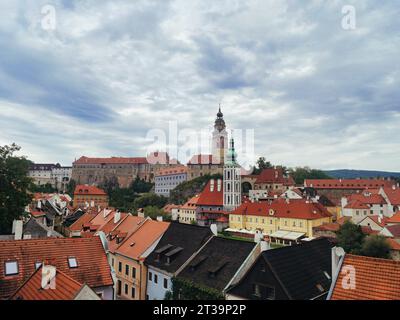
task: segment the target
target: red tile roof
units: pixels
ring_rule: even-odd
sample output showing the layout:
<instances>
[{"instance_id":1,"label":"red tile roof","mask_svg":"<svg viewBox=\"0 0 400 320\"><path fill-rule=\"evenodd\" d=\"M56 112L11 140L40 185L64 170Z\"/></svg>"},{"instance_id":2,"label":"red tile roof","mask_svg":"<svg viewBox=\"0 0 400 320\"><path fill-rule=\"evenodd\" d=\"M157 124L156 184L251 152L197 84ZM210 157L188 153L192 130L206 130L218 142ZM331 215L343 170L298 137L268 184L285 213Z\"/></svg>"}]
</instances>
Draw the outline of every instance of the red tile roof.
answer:
<instances>
[{"instance_id":1,"label":"red tile roof","mask_svg":"<svg viewBox=\"0 0 400 320\"><path fill-rule=\"evenodd\" d=\"M358 200L352 200L344 207L347 209L370 209L370 206Z\"/></svg>"},{"instance_id":2,"label":"red tile roof","mask_svg":"<svg viewBox=\"0 0 400 320\"><path fill-rule=\"evenodd\" d=\"M319 203L315 203L304 200L290 200L288 204L284 199L278 199L270 203L266 202L252 203L247 203L243 204L238 208L230 213L234 215L249 215L269 217L290 218L312 220L333 216L326 208Z\"/></svg>"},{"instance_id":3,"label":"red tile roof","mask_svg":"<svg viewBox=\"0 0 400 320\"><path fill-rule=\"evenodd\" d=\"M391 217L387 219L387 223L400 223L400 211L396 213Z\"/></svg>"},{"instance_id":4,"label":"red tile roof","mask_svg":"<svg viewBox=\"0 0 400 320\"><path fill-rule=\"evenodd\" d=\"M306 179L304 183L305 187L312 187L316 189L342 189L359 190L363 190L367 188L372 189L376 189L382 187L391 187L394 183L393 181L376 179Z\"/></svg>"},{"instance_id":5,"label":"red tile roof","mask_svg":"<svg viewBox=\"0 0 400 320\"><path fill-rule=\"evenodd\" d=\"M382 205L386 204L386 202L382 195L379 194L379 189L374 189L376 190L365 190L361 193L353 194L347 196L348 201L348 205L345 207L347 208L364 209L368 209L373 205Z\"/></svg>"},{"instance_id":6,"label":"red tile roof","mask_svg":"<svg viewBox=\"0 0 400 320\"><path fill-rule=\"evenodd\" d=\"M89 223L95 216L96 218L97 213L87 212L86 212L76 221L69 227L70 232L71 231L80 231L82 230L84 226L90 226L90 223Z\"/></svg>"},{"instance_id":7,"label":"red tile roof","mask_svg":"<svg viewBox=\"0 0 400 320\"><path fill-rule=\"evenodd\" d=\"M93 288L113 285L113 281L111 275L111 270L101 241L99 237L91 237L89 238L58 238L34 240L0 241L0 299L9 297L22 283L30 277L35 270L35 263L42 262L54 266L80 283L84 283ZM15 276L5 276L5 261L17 261L19 266L19 273ZM78 264L78 268L70 268L68 264L68 258L75 257Z\"/></svg>"},{"instance_id":8,"label":"red tile roof","mask_svg":"<svg viewBox=\"0 0 400 320\"><path fill-rule=\"evenodd\" d=\"M42 211L31 211L30 214L34 217L36 218L41 217L46 215L46 213Z\"/></svg>"},{"instance_id":9,"label":"red tile roof","mask_svg":"<svg viewBox=\"0 0 400 320\"><path fill-rule=\"evenodd\" d=\"M196 209L199 198L199 196L197 195L188 200L185 204L180 207L180 209L187 210L194 210Z\"/></svg>"},{"instance_id":10,"label":"red tile roof","mask_svg":"<svg viewBox=\"0 0 400 320\"><path fill-rule=\"evenodd\" d=\"M207 184L199 196L197 203L198 206L223 206L223 181L219 179L218 180L212 179ZM213 190L211 192L211 186L213 186ZM220 187L218 190L218 185L220 185Z\"/></svg>"},{"instance_id":11,"label":"red tile roof","mask_svg":"<svg viewBox=\"0 0 400 320\"><path fill-rule=\"evenodd\" d=\"M74 195L107 195L104 190L94 186L82 185L77 185L74 192Z\"/></svg>"},{"instance_id":12,"label":"red tile roof","mask_svg":"<svg viewBox=\"0 0 400 320\"><path fill-rule=\"evenodd\" d=\"M42 281L42 267L41 267L33 273L27 280L12 296L9 300L73 300L82 289L83 285L72 278L65 273L59 270L56 271L55 284L55 289L43 289L41 281Z\"/></svg>"},{"instance_id":13,"label":"red tile roof","mask_svg":"<svg viewBox=\"0 0 400 320\"><path fill-rule=\"evenodd\" d=\"M177 166L166 168L161 169L156 172L155 176L164 176L180 174L187 173L188 169L186 166L180 165L181 166Z\"/></svg>"},{"instance_id":14,"label":"red tile roof","mask_svg":"<svg viewBox=\"0 0 400 320\"><path fill-rule=\"evenodd\" d=\"M283 171L283 169L278 167L279 168L274 168L264 169L257 178L258 179L254 182L257 184L264 183L271 183L284 184L282 185L288 186L295 185L295 183L292 177L285 177Z\"/></svg>"},{"instance_id":15,"label":"red tile roof","mask_svg":"<svg viewBox=\"0 0 400 320\"><path fill-rule=\"evenodd\" d=\"M362 221L369 218L370 219L378 225L383 228L384 227L386 226L387 222L388 219L385 217L380 218L378 215L374 215L366 217L365 217Z\"/></svg>"},{"instance_id":16,"label":"red tile roof","mask_svg":"<svg viewBox=\"0 0 400 320\"><path fill-rule=\"evenodd\" d=\"M400 300L400 262L391 260L382 259L346 254L342 266L341 271L336 281L331 299L334 300ZM350 272L344 267L351 266L355 272L355 284L354 288L347 286L342 286L349 283L348 279Z\"/></svg>"},{"instance_id":17,"label":"red tile roof","mask_svg":"<svg viewBox=\"0 0 400 320\"><path fill-rule=\"evenodd\" d=\"M77 164L146 164L148 163L146 158L144 157L136 157L126 158L122 157L100 158L91 158L83 156L73 163L74 165Z\"/></svg>"},{"instance_id":18,"label":"red tile roof","mask_svg":"<svg viewBox=\"0 0 400 320\"><path fill-rule=\"evenodd\" d=\"M385 228L392 234L394 238L400 238L400 226L399 224L395 224L395 225L386 226Z\"/></svg>"},{"instance_id":19,"label":"red tile roof","mask_svg":"<svg viewBox=\"0 0 400 320\"><path fill-rule=\"evenodd\" d=\"M165 222L155 221L148 219L140 225L132 234L125 239L122 243L115 251L115 253L120 254L126 257L136 260L140 260L145 252L156 241L160 238L167 229L170 223Z\"/></svg>"},{"instance_id":20,"label":"red tile roof","mask_svg":"<svg viewBox=\"0 0 400 320\"><path fill-rule=\"evenodd\" d=\"M400 188L398 187L385 187L387 188L383 188L384 193L386 194L389 200L392 205L400 205Z\"/></svg>"},{"instance_id":21,"label":"red tile roof","mask_svg":"<svg viewBox=\"0 0 400 320\"><path fill-rule=\"evenodd\" d=\"M104 232L105 235L107 235L125 219L129 214L127 213L120 213L120 218L116 223L115 221L116 217L115 213L112 219L109 219L107 223L100 227L97 231L101 231Z\"/></svg>"}]
</instances>

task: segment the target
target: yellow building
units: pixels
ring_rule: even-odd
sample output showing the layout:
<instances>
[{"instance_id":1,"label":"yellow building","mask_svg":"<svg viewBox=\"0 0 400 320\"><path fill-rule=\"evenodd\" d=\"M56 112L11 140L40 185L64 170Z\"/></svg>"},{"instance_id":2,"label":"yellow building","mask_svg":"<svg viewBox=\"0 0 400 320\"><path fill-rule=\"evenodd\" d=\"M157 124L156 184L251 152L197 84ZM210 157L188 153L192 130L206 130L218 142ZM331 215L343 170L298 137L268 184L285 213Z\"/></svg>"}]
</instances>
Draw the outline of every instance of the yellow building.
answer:
<instances>
[{"instance_id":1,"label":"yellow building","mask_svg":"<svg viewBox=\"0 0 400 320\"><path fill-rule=\"evenodd\" d=\"M144 260L152 251L155 248L163 234L167 229L170 223L155 221L148 219L141 224L137 229L120 244L111 257L111 263L116 273L117 280L116 283L116 293L117 299L130 300L146 300L147 268L144 264Z\"/></svg>"},{"instance_id":2,"label":"yellow building","mask_svg":"<svg viewBox=\"0 0 400 320\"><path fill-rule=\"evenodd\" d=\"M179 222L189 224L197 222L196 218L196 214L197 202L199 198L198 194L192 198L188 200L185 204L180 207L179 212Z\"/></svg>"},{"instance_id":3,"label":"yellow building","mask_svg":"<svg viewBox=\"0 0 400 320\"><path fill-rule=\"evenodd\" d=\"M315 203L304 200L291 200L279 199L272 202L245 203L235 210L230 213L229 222L229 231L240 233L254 233L259 230L266 236L272 236L279 231L286 232L292 232L307 237L313 237L313 227L332 222L332 216L325 207L318 203Z\"/></svg>"}]
</instances>

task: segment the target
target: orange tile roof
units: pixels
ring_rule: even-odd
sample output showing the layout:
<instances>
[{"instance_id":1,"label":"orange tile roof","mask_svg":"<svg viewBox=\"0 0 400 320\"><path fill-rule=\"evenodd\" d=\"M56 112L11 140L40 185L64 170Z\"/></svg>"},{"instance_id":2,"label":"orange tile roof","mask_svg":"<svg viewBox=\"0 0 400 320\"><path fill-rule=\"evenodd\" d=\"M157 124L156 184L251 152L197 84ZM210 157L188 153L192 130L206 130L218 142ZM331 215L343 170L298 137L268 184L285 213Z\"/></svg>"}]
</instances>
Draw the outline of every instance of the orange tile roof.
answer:
<instances>
[{"instance_id":1,"label":"orange tile roof","mask_svg":"<svg viewBox=\"0 0 400 320\"><path fill-rule=\"evenodd\" d=\"M334 300L400 300L400 262L398 261L382 259L346 254L338 278L335 283L331 299ZM348 283L347 278L350 273L343 268L345 266L350 266L354 268L355 272L355 288L346 289L343 283Z\"/></svg>"},{"instance_id":2,"label":"orange tile roof","mask_svg":"<svg viewBox=\"0 0 400 320\"><path fill-rule=\"evenodd\" d=\"M349 203L354 202L361 203L359 204L366 205L382 205L386 204L386 202L384 198L379 194L379 190L366 190L361 193L353 194L347 196Z\"/></svg>"},{"instance_id":3,"label":"orange tile roof","mask_svg":"<svg viewBox=\"0 0 400 320\"><path fill-rule=\"evenodd\" d=\"M304 200L290 200L289 203L283 199L276 199L270 203L266 202L252 203L245 203L230 213L234 215L249 215L269 217L290 218L312 220L319 219L332 216L332 214L323 206L319 203L315 203Z\"/></svg>"},{"instance_id":4,"label":"orange tile roof","mask_svg":"<svg viewBox=\"0 0 400 320\"><path fill-rule=\"evenodd\" d=\"M31 211L30 213L33 217L38 218L36 217L41 217L46 215L46 213L42 211Z\"/></svg>"},{"instance_id":5,"label":"orange tile roof","mask_svg":"<svg viewBox=\"0 0 400 320\"><path fill-rule=\"evenodd\" d=\"M132 157L128 158L122 157L100 158L91 158L83 156L73 163L74 165L77 164L146 164L148 163L146 158L144 157Z\"/></svg>"},{"instance_id":6,"label":"orange tile roof","mask_svg":"<svg viewBox=\"0 0 400 320\"><path fill-rule=\"evenodd\" d=\"M32 275L12 296L9 300L73 300L84 286L63 272L59 270L56 271L55 284L55 289L43 289L41 281L42 281L42 266L32 274Z\"/></svg>"},{"instance_id":7,"label":"orange tile roof","mask_svg":"<svg viewBox=\"0 0 400 320\"><path fill-rule=\"evenodd\" d=\"M96 230L98 230L98 231L109 222L113 220L115 215L116 211L112 209L107 209L105 208L101 210L100 211L91 221L90 219L90 224L93 226L97 226Z\"/></svg>"},{"instance_id":8,"label":"orange tile roof","mask_svg":"<svg viewBox=\"0 0 400 320\"><path fill-rule=\"evenodd\" d=\"M358 200L352 200L344 207L347 209L370 209L370 206Z\"/></svg>"},{"instance_id":9,"label":"orange tile roof","mask_svg":"<svg viewBox=\"0 0 400 320\"><path fill-rule=\"evenodd\" d=\"M223 206L223 184L222 180L217 180L213 179L208 182L206 186L201 193L197 201L197 205L202 206ZM214 187L212 192L211 190L211 186L213 182L214 183ZM220 188L218 191L218 183L220 183Z\"/></svg>"},{"instance_id":10,"label":"orange tile roof","mask_svg":"<svg viewBox=\"0 0 400 320\"><path fill-rule=\"evenodd\" d=\"M190 210L196 209L199 198L199 196L197 195L188 200L185 204L181 206L181 209Z\"/></svg>"},{"instance_id":11,"label":"orange tile roof","mask_svg":"<svg viewBox=\"0 0 400 320\"><path fill-rule=\"evenodd\" d=\"M178 174L187 173L188 169L186 166L180 165L181 166L177 166L166 168L161 169L156 172L155 176L164 176Z\"/></svg>"},{"instance_id":12,"label":"orange tile roof","mask_svg":"<svg viewBox=\"0 0 400 320\"><path fill-rule=\"evenodd\" d=\"M86 212L76 221L69 227L70 232L71 231L81 231L85 225L88 225L91 220L95 217L96 217L97 213L87 212Z\"/></svg>"},{"instance_id":13,"label":"orange tile roof","mask_svg":"<svg viewBox=\"0 0 400 320\"><path fill-rule=\"evenodd\" d=\"M393 181L377 179L306 179L304 183L305 187L312 187L316 189L338 189L363 190L367 188L370 189L374 189L382 187L391 187L394 183Z\"/></svg>"},{"instance_id":14,"label":"orange tile roof","mask_svg":"<svg viewBox=\"0 0 400 320\"><path fill-rule=\"evenodd\" d=\"M79 195L107 195L104 190L94 186L82 185L77 185L74 192L74 196Z\"/></svg>"},{"instance_id":15,"label":"orange tile roof","mask_svg":"<svg viewBox=\"0 0 400 320\"><path fill-rule=\"evenodd\" d=\"M384 192L387 196L388 197L391 204L394 205L400 205L400 188L395 186L396 187L387 187L383 188Z\"/></svg>"},{"instance_id":16,"label":"orange tile roof","mask_svg":"<svg viewBox=\"0 0 400 320\"><path fill-rule=\"evenodd\" d=\"M123 220L122 220L120 224L113 229L111 233L113 235L108 237L108 248L110 252L114 252L118 247L126 238L129 235L136 231L139 227L145 220L145 218L134 216L129 215ZM118 243L118 238L122 241Z\"/></svg>"},{"instance_id":17,"label":"orange tile roof","mask_svg":"<svg viewBox=\"0 0 400 320\"><path fill-rule=\"evenodd\" d=\"M277 183L287 185L295 185L295 183L292 177L285 177L282 168L278 167L279 168L272 168L264 169L257 178L258 179L254 182L257 184L264 183Z\"/></svg>"},{"instance_id":18,"label":"orange tile roof","mask_svg":"<svg viewBox=\"0 0 400 320\"><path fill-rule=\"evenodd\" d=\"M113 218L108 220L108 222L99 228L98 231L100 231L104 232L105 235L107 235L126 218L129 214L127 213L120 213L120 219L116 222L114 222L115 218L115 213L113 217Z\"/></svg>"},{"instance_id":19,"label":"orange tile roof","mask_svg":"<svg viewBox=\"0 0 400 320\"><path fill-rule=\"evenodd\" d=\"M42 262L54 266L80 283L84 283L93 288L113 285L113 281L111 275L111 271L100 237L91 237L89 238L59 238L28 240L0 241L0 299L9 297L25 281L30 277L35 270L35 263ZM5 276L5 261L17 261L19 266L19 273L15 276ZM70 268L68 264L68 258L75 257L78 264L78 268Z\"/></svg>"},{"instance_id":20,"label":"orange tile roof","mask_svg":"<svg viewBox=\"0 0 400 320\"><path fill-rule=\"evenodd\" d=\"M148 219L143 223L115 250L115 253L120 254L126 257L136 260L140 260L145 252L154 242L160 238L167 229L170 223L164 222L155 221Z\"/></svg>"},{"instance_id":21,"label":"orange tile roof","mask_svg":"<svg viewBox=\"0 0 400 320\"><path fill-rule=\"evenodd\" d=\"M172 209L178 209L182 207L180 205L172 204L168 204L164 206L162 210L167 213L171 213Z\"/></svg>"},{"instance_id":22,"label":"orange tile roof","mask_svg":"<svg viewBox=\"0 0 400 320\"><path fill-rule=\"evenodd\" d=\"M400 223L400 211L396 213L391 217L387 219L387 223Z\"/></svg>"}]
</instances>

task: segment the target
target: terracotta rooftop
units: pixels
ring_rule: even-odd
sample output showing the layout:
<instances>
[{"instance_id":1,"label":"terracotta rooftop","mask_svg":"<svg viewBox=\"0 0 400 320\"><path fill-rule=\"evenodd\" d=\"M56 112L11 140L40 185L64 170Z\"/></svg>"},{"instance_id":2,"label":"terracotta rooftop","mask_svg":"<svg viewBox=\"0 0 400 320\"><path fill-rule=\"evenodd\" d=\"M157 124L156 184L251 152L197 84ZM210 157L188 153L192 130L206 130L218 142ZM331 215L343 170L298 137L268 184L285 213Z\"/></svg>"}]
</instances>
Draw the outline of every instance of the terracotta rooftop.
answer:
<instances>
[{"instance_id":1,"label":"terracotta rooftop","mask_svg":"<svg viewBox=\"0 0 400 320\"><path fill-rule=\"evenodd\" d=\"M206 186L201 193L197 201L197 205L202 206L223 206L223 181L220 179L217 180L213 179L208 182Z\"/></svg>"},{"instance_id":2,"label":"terracotta rooftop","mask_svg":"<svg viewBox=\"0 0 400 320\"><path fill-rule=\"evenodd\" d=\"M332 295L331 300L400 300L400 261L382 259L346 254L338 278L335 283ZM351 286L345 288L342 284L349 282L344 278L350 274L344 267L351 266L355 271L355 285L353 289Z\"/></svg>"},{"instance_id":3,"label":"terracotta rooftop","mask_svg":"<svg viewBox=\"0 0 400 320\"><path fill-rule=\"evenodd\" d=\"M397 186L387 187L383 188L384 193L386 194L389 200L392 205L400 205L400 188Z\"/></svg>"},{"instance_id":4,"label":"terracotta rooftop","mask_svg":"<svg viewBox=\"0 0 400 320\"><path fill-rule=\"evenodd\" d=\"M286 185L294 185L295 183L292 177L288 177L284 176L283 169L279 167L277 168L272 168L264 169L258 176L256 181L255 182L256 184L265 183L278 183Z\"/></svg>"},{"instance_id":5,"label":"terracotta rooftop","mask_svg":"<svg viewBox=\"0 0 400 320\"><path fill-rule=\"evenodd\" d=\"M65 273L80 283L84 283L93 288L113 285L113 281L111 275L111 270L101 241L99 237L91 237L89 238L57 238L38 240L26 240L0 241L0 298L7 298L17 290L34 272L36 263L43 263L55 266L59 270ZM18 274L9 276L5 275L5 266L6 262L18 262ZM76 259L78 267L72 268L69 266L68 259L73 257Z\"/></svg>"},{"instance_id":6,"label":"terracotta rooftop","mask_svg":"<svg viewBox=\"0 0 400 320\"><path fill-rule=\"evenodd\" d=\"M143 257L143 255L149 247L159 239L167 229L170 223L164 222L155 221L148 219L140 225L133 233L125 239L122 243L115 251L115 253L120 254L124 256L135 260L139 260L146 257Z\"/></svg>"},{"instance_id":7,"label":"terracotta rooftop","mask_svg":"<svg viewBox=\"0 0 400 320\"><path fill-rule=\"evenodd\" d=\"M400 223L400 211L398 212L397 212L391 217L387 219L387 223Z\"/></svg>"},{"instance_id":8,"label":"terracotta rooftop","mask_svg":"<svg viewBox=\"0 0 400 320\"><path fill-rule=\"evenodd\" d=\"M319 219L332 216L325 207L318 203L309 202L305 200L291 200L288 202L283 199L276 199L270 203L266 202L252 203L245 203L235 210L229 213L233 215L246 215L270 217L286 218L305 219L310 220Z\"/></svg>"},{"instance_id":9,"label":"terracotta rooftop","mask_svg":"<svg viewBox=\"0 0 400 320\"><path fill-rule=\"evenodd\" d=\"M56 271L55 284L55 289L46 289L42 288L42 267L40 267L22 285L12 296L9 300L73 300L82 289L83 285L72 278L65 273L59 270Z\"/></svg>"},{"instance_id":10,"label":"terracotta rooftop","mask_svg":"<svg viewBox=\"0 0 400 320\"><path fill-rule=\"evenodd\" d=\"M94 186L82 185L77 185L74 192L74 195L107 195L104 190Z\"/></svg>"},{"instance_id":11,"label":"terracotta rooftop","mask_svg":"<svg viewBox=\"0 0 400 320\"><path fill-rule=\"evenodd\" d=\"M394 183L393 181L378 179L306 179L304 183L304 187L310 187L318 189L338 189L363 190L367 188L372 189L376 189L382 187L391 187Z\"/></svg>"},{"instance_id":12,"label":"terracotta rooftop","mask_svg":"<svg viewBox=\"0 0 400 320\"><path fill-rule=\"evenodd\" d=\"M182 166L178 166L161 169L154 175L156 176L165 176L179 174L187 173L188 169L186 166L180 165Z\"/></svg>"},{"instance_id":13,"label":"terracotta rooftop","mask_svg":"<svg viewBox=\"0 0 400 320\"><path fill-rule=\"evenodd\" d=\"M126 158L122 157L100 158L91 158L83 156L73 163L74 165L77 164L146 164L148 163L146 158L144 157L136 157Z\"/></svg>"}]
</instances>

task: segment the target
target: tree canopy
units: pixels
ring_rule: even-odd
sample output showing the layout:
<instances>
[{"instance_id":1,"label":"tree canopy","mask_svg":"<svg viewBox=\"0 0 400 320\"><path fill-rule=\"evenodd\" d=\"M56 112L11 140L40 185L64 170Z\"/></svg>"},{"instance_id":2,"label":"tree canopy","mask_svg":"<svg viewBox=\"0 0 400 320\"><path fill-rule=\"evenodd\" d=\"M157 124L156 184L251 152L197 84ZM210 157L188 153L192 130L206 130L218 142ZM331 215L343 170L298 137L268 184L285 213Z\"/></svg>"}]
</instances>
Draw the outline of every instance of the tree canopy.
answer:
<instances>
[{"instance_id":1,"label":"tree canopy","mask_svg":"<svg viewBox=\"0 0 400 320\"><path fill-rule=\"evenodd\" d=\"M390 257L390 253L391 247L389 243L385 237L378 235L374 235L367 237L364 242L361 249L361 254L365 256L380 258L389 259Z\"/></svg>"},{"instance_id":2,"label":"tree canopy","mask_svg":"<svg viewBox=\"0 0 400 320\"><path fill-rule=\"evenodd\" d=\"M365 236L361 229L361 227L347 220L340 228L337 234L338 246L342 247L346 251L344 252L355 254L360 254L363 243Z\"/></svg>"},{"instance_id":3,"label":"tree canopy","mask_svg":"<svg viewBox=\"0 0 400 320\"><path fill-rule=\"evenodd\" d=\"M298 167L293 169L289 169L289 173L293 178L295 180L296 184L300 184L303 185L305 179L331 179L333 178L328 175L324 172L324 171L316 169L312 169L308 167Z\"/></svg>"},{"instance_id":4,"label":"tree canopy","mask_svg":"<svg viewBox=\"0 0 400 320\"><path fill-rule=\"evenodd\" d=\"M30 161L24 157L16 156L15 152L19 151L20 147L13 143L12 145L0 146L0 234L7 234L11 232L13 220L18 219L24 214L24 209L31 201L31 197L28 192L32 186L32 181L28 176Z\"/></svg>"}]
</instances>

